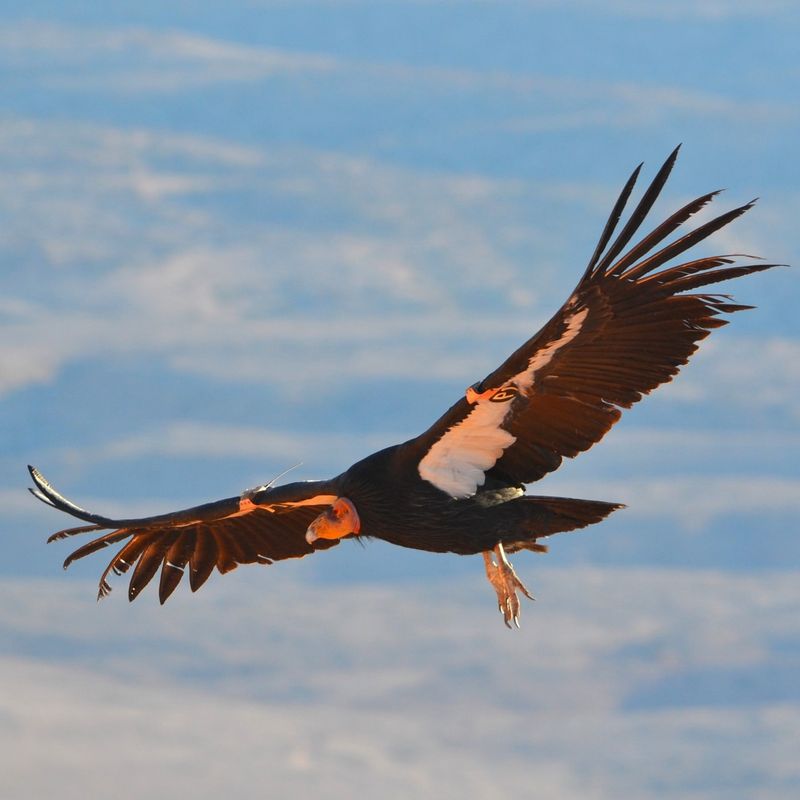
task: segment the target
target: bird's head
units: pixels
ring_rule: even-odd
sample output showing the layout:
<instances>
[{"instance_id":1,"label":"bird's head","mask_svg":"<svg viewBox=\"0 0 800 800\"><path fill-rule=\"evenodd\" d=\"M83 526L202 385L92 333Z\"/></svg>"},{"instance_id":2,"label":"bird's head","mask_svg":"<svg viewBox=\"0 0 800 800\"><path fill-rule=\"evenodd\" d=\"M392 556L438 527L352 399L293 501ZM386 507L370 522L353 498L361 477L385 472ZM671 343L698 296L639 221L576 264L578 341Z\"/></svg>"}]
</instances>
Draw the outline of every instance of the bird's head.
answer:
<instances>
[{"instance_id":1,"label":"bird's head","mask_svg":"<svg viewBox=\"0 0 800 800\"><path fill-rule=\"evenodd\" d=\"M352 534L358 534L360 530L360 520L354 504L346 498L338 497L329 509L315 518L309 526L306 533L306 541L311 544L318 539L339 539Z\"/></svg>"}]
</instances>

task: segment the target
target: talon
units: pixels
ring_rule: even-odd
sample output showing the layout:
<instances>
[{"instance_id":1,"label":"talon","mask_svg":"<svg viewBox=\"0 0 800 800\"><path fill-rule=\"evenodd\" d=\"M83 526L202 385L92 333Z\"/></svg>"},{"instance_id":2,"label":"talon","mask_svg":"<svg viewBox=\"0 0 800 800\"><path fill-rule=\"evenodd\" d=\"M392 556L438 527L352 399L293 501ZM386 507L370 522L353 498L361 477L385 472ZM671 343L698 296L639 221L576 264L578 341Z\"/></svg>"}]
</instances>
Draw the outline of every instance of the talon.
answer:
<instances>
[{"instance_id":1,"label":"talon","mask_svg":"<svg viewBox=\"0 0 800 800\"><path fill-rule=\"evenodd\" d=\"M523 593L527 598L531 600L535 600L535 597L531 594L529 592L522 582L520 582L522 581L518 582L518 586Z\"/></svg>"},{"instance_id":2,"label":"talon","mask_svg":"<svg viewBox=\"0 0 800 800\"><path fill-rule=\"evenodd\" d=\"M518 590L530 599L534 599L522 582L518 578L506 556L501 543L492 551L487 551L483 553L487 578L495 589L498 601L498 608L503 616L503 620L506 627L511 628L511 621L519 629L520 602L517 594ZM493 553L496 558L492 558Z\"/></svg>"}]
</instances>

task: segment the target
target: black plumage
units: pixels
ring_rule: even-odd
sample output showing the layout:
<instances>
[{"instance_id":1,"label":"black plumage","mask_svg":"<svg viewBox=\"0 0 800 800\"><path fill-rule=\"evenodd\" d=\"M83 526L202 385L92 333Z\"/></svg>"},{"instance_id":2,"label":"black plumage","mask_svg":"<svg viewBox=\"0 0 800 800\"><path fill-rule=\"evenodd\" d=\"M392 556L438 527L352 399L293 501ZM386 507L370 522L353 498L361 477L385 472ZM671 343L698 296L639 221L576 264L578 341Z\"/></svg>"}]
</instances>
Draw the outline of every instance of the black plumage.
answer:
<instances>
[{"instance_id":1,"label":"black plumage","mask_svg":"<svg viewBox=\"0 0 800 800\"><path fill-rule=\"evenodd\" d=\"M107 531L68 556L65 566L104 547L124 542L100 578L100 596L109 592L108 574L131 571L129 598L133 600L160 569L159 596L163 604L188 570L191 590L196 591L216 568L222 574L244 563L263 563L304 556L352 536L379 538L397 545L436 552L482 553L506 623L519 617L517 590L527 593L505 557L505 552L546 549L538 540L555 533L581 528L604 519L621 505L607 502L525 495L525 487L600 440L627 408L676 374L711 330L727 323L721 316L747 308L726 295L693 293L697 288L775 267L738 255L709 256L670 266L670 262L753 207L752 203L730 210L667 243L667 239L717 195L712 191L685 205L633 245L629 246L664 186L677 157L677 148L658 172L615 239L614 234L642 166L637 167L618 198L580 282L553 319L486 377L474 385L435 423L418 437L368 456L332 480L259 487L240 496L146 519L114 520L86 512L57 493L36 469L31 468L37 498L91 524L58 532L50 540L92 531Z\"/></svg>"}]
</instances>

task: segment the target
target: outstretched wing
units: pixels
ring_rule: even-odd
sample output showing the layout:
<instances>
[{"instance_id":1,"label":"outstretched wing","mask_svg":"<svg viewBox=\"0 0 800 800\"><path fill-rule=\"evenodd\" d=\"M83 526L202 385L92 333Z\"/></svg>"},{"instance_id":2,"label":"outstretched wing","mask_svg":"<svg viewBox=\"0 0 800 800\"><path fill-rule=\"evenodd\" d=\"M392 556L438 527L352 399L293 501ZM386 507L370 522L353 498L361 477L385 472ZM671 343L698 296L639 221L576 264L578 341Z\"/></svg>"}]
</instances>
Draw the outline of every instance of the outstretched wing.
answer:
<instances>
[{"instance_id":1,"label":"outstretched wing","mask_svg":"<svg viewBox=\"0 0 800 800\"><path fill-rule=\"evenodd\" d=\"M73 562L108 546L124 542L101 575L98 597L102 597L112 591L107 579L111 572L120 575L133 568L128 591L129 600L133 601L160 568L159 598L162 605L179 584L184 573L188 568L190 589L195 592L208 579L215 566L221 574L233 570L240 564L254 563L267 564L280 560L300 557L335 545L339 540L320 539L309 545L305 538L306 530L313 519L331 505L336 498L329 483L321 481L289 484L275 488L265 487L246 494L167 514L141 519L115 520L90 513L72 503L57 492L36 468L28 467L36 487L30 491L41 501L92 524L60 531L49 537L48 542L85 532L104 530L108 531L72 552L63 564L65 569Z\"/></svg>"},{"instance_id":2,"label":"outstretched wing","mask_svg":"<svg viewBox=\"0 0 800 800\"><path fill-rule=\"evenodd\" d=\"M727 324L719 315L751 307L734 304L728 295L683 294L689 290L777 266L760 263L737 264L738 255L706 257L662 269L664 265L747 211L752 202L723 214L656 250L657 247L718 193L713 192L700 197L681 208L622 255L665 184L678 154L677 147L661 168L616 239L609 244L642 166L637 167L620 194L582 279L565 304L544 327L483 380L473 386L443 417L412 443L424 453L417 468L421 477L453 497L469 497L490 477L521 484L535 481L559 466L564 456L573 457L599 441L627 408L662 383L670 381L712 329Z\"/></svg>"}]
</instances>

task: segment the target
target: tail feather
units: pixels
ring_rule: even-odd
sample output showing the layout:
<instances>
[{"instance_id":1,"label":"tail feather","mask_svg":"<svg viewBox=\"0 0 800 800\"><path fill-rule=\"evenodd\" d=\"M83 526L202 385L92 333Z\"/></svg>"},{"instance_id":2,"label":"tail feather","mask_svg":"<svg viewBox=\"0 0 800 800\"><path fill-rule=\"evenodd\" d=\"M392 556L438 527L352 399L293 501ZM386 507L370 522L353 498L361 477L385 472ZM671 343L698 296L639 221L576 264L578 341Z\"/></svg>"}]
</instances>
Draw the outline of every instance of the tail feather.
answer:
<instances>
[{"instance_id":1,"label":"tail feather","mask_svg":"<svg viewBox=\"0 0 800 800\"><path fill-rule=\"evenodd\" d=\"M624 504L569 498L534 496L526 496L514 501L525 506L530 527L530 536L520 540L518 532L510 541L503 540L503 545L509 553L524 549L547 551L544 546L537 544L537 539L559 533L580 529L601 521L615 511L625 507Z\"/></svg>"}]
</instances>

